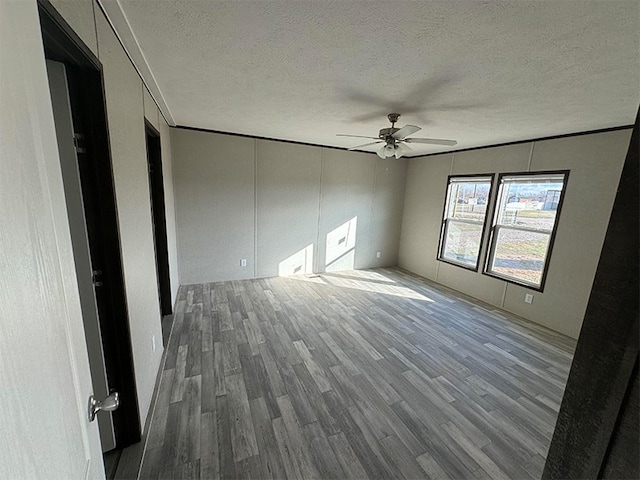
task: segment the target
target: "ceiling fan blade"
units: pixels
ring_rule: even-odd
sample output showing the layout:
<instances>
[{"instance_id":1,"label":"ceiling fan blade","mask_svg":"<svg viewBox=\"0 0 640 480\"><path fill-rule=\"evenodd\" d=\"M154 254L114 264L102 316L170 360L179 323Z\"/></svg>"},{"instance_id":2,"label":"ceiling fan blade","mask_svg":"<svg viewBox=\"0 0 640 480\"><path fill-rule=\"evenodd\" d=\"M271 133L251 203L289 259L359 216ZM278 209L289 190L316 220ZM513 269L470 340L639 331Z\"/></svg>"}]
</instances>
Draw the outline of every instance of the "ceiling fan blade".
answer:
<instances>
[{"instance_id":1,"label":"ceiling fan blade","mask_svg":"<svg viewBox=\"0 0 640 480\"><path fill-rule=\"evenodd\" d=\"M402 154L406 154L414 151L413 150L407 145L404 143L398 143L398 149Z\"/></svg>"},{"instance_id":2,"label":"ceiling fan blade","mask_svg":"<svg viewBox=\"0 0 640 480\"><path fill-rule=\"evenodd\" d=\"M407 125L394 132L392 136L397 139L403 139L409 135L410 135L420 130L421 130L421 128L413 125Z\"/></svg>"},{"instance_id":3,"label":"ceiling fan blade","mask_svg":"<svg viewBox=\"0 0 640 480\"><path fill-rule=\"evenodd\" d=\"M419 138L407 138L403 140L408 143L432 144L436 145L455 146L458 142L454 140L439 139Z\"/></svg>"},{"instance_id":4,"label":"ceiling fan blade","mask_svg":"<svg viewBox=\"0 0 640 480\"><path fill-rule=\"evenodd\" d=\"M399 142L396 145L394 153L395 158L398 159L405 155L405 154L409 153L413 151L408 145Z\"/></svg>"},{"instance_id":5,"label":"ceiling fan blade","mask_svg":"<svg viewBox=\"0 0 640 480\"><path fill-rule=\"evenodd\" d=\"M341 134L336 134L336 136L344 137L361 138L373 139L377 140L381 139L379 137L363 136L359 135Z\"/></svg>"},{"instance_id":6,"label":"ceiling fan blade","mask_svg":"<svg viewBox=\"0 0 640 480\"><path fill-rule=\"evenodd\" d=\"M383 142L384 141L380 140L379 141L368 143L349 148L348 150L350 151L358 149L372 145L378 144Z\"/></svg>"}]
</instances>

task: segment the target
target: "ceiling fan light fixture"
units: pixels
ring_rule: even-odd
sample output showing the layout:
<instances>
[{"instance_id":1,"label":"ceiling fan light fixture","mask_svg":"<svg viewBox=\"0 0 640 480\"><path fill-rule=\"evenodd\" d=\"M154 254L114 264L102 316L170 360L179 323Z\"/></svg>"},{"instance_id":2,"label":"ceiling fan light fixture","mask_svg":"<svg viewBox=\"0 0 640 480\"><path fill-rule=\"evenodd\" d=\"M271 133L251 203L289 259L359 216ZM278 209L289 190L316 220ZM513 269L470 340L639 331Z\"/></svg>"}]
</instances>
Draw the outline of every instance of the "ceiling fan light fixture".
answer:
<instances>
[{"instance_id":1,"label":"ceiling fan light fixture","mask_svg":"<svg viewBox=\"0 0 640 480\"><path fill-rule=\"evenodd\" d=\"M397 148L395 144L390 144L392 143L385 145L385 151L386 157L390 157L394 155L396 151Z\"/></svg>"},{"instance_id":2,"label":"ceiling fan light fixture","mask_svg":"<svg viewBox=\"0 0 640 480\"><path fill-rule=\"evenodd\" d=\"M389 143L382 147L377 153L378 156L383 159L393 157L397 159L403 156L404 152L397 144Z\"/></svg>"}]
</instances>

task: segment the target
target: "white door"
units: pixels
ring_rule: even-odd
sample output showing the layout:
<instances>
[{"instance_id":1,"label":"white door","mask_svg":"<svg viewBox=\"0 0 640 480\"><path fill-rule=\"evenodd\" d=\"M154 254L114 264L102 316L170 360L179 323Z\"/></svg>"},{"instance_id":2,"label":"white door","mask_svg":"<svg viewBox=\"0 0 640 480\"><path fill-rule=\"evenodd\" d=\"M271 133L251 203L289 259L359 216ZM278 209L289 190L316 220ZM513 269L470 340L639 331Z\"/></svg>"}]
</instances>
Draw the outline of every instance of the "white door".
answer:
<instances>
[{"instance_id":1,"label":"white door","mask_svg":"<svg viewBox=\"0 0 640 480\"><path fill-rule=\"evenodd\" d=\"M0 403L0 478L63 478L68 479L105 478L97 423L88 421L87 406L92 388L68 223L36 1L2 1L0 5Z\"/></svg>"},{"instance_id":2,"label":"white door","mask_svg":"<svg viewBox=\"0 0 640 480\"><path fill-rule=\"evenodd\" d=\"M90 367L94 395L99 399L107 397L110 392L106 370L95 288L92 273L94 269L92 265L78 161L74 141L74 130L65 64L47 59L46 63L61 167L61 171L73 251L74 261ZM113 422L111 414L101 413L97 418L103 453L116 447Z\"/></svg>"}]
</instances>

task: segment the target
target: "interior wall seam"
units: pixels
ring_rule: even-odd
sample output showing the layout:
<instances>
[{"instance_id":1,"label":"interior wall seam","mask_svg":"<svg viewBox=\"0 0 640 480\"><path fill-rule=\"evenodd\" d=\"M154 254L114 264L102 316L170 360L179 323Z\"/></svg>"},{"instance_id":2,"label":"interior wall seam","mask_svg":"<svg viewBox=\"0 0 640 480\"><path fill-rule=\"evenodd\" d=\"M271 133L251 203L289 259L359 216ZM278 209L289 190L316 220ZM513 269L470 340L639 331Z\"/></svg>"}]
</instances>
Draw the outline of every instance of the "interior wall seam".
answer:
<instances>
[{"instance_id":1,"label":"interior wall seam","mask_svg":"<svg viewBox=\"0 0 640 480\"><path fill-rule=\"evenodd\" d=\"M258 140L254 138L254 169L253 173L254 179L254 241L253 262L254 268L253 277L257 279L257 274L258 270L257 266L258 262L258 256L257 252L258 248L258 201L257 197L258 193L257 191L258 187L257 170L258 172Z\"/></svg>"},{"instance_id":2,"label":"interior wall seam","mask_svg":"<svg viewBox=\"0 0 640 480\"><path fill-rule=\"evenodd\" d=\"M316 241L316 250L315 248L316 255L315 264L313 268L314 273L319 273L321 261L320 256L320 232L322 212L323 190L325 158L325 149L321 146L320 165L320 181L318 195L318 211L317 218ZM326 256L326 243L325 245L325 258Z\"/></svg>"},{"instance_id":3,"label":"interior wall seam","mask_svg":"<svg viewBox=\"0 0 640 480\"><path fill-rule=\"evenodd\" d=\"M373 252L372 248L373 244L373 238L375 227L375 220L374 222L375 214L375 209L376 189L378 174L378 163L386 161L375 158L376 164L374 170L373 186L372 191L370 211L370 224L371 226L369 230L369 255ZM378 263L376 256L376 267ZM355 254L354 256L354 266L355 264Z\"/></svg>"},{"instance_id":4,"label":"interior wall seam","mask_svg":"<svg viewBox=\"0 0 640 480\"><path fill-rule=\"evenodd\" d=\"M504 282L503 281L504 285L503 293L501 301L500 308L504 308L506 297L508 285L508 282Z\"/></svg>"},{"instance_id":5,"label":"interior wall seam","mask_svg":"<svg viewBox=\"0 0 640 480\"><path fill-rule=\"evenodd\" d=\"M532 141L531 144L530 153L528 161L527 171L530 172L531 170L532 161L535 143L535 141Z\"/></svg>"}]
</instances>

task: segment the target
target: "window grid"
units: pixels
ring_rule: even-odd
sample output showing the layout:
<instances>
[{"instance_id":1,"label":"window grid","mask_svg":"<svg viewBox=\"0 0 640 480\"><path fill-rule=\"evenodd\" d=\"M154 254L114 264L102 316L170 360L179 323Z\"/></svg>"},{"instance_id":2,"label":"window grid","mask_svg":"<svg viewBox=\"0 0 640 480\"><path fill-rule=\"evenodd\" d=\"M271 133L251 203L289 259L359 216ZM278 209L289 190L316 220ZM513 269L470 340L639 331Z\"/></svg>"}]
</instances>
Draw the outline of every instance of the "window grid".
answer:
<instances>
[{"instance_id":1,"label":"window grid","mask_svg":"<svg viewBox=\"0 0 640 480\"><path fill-rule=\"evenodd\" d=\"M519 174L501 174L498 179L498 187L488 245L488 252L483 273L513 283L539 291L543 291L550 258L568 178L568 171L557 171L555 172L530 172ZM531 221L532 225L517 222L518 215L517 202L517 195L512 199L510 190L505 188L513 185L542 184L554 185L536 200L538 209L547 212L555 212L551 221L540 221L538 225ZM504 264L502 269L496 268L496 255L502 245L502 253L516 251L522 256L537 257L537 260L523 259L515 260L516 267L513 271L518 272L517 266L527 265L526 262L530 262L529 272L510 274L505 258L501 259ZM510 204L512 208L508 215L506 206ZM504 239L510 235L510 241ZM530 212L524 209L523 213Z\"/></svg>"},{"instance_id":2,"label":"window grid","mask_svg":"<svg viewBox=\"0 0 640 480\"><path fill-rule=\"evenodd\" d=\"M491 190L494 174L483 174L481 175L470 175L450 176L448 179L446 196L441 227L440 243L438 249L438 260L471 270L477 271L479 267L480 254L485 234L487 211L491 198Z\"/></svg>"}]
</instances>

